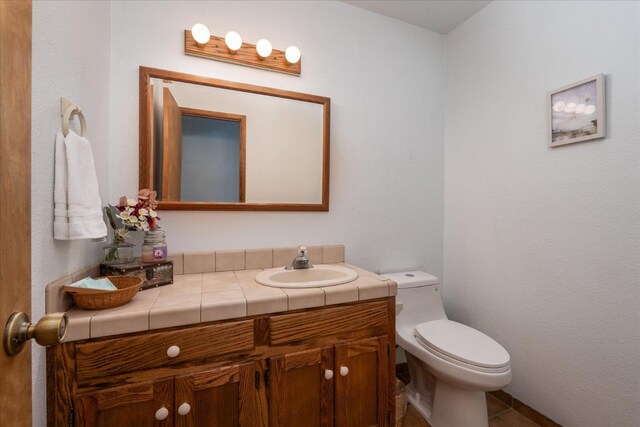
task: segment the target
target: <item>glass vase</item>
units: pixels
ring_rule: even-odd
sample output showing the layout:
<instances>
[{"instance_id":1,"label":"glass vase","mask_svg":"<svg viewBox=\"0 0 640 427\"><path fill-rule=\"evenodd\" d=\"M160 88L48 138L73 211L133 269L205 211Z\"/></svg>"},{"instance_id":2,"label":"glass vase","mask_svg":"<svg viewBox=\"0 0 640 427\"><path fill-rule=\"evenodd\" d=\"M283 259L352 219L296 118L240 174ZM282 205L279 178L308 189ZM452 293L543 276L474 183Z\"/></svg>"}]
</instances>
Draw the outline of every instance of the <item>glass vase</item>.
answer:
<instances>
[{"instance_id":1,"label":"glass vase","mask_svg":"<svg viewBox=\"0 0 640 427\"><path fill-rule=\"evenodd\" d=\"M160 227L153 231L150 230L145 232L144 238L144 242L142 246L142 261L143 263L163 261L167 259L167 245L164 232Z\"/></svg>"},{"instance_id":2,"label":"glass vase","mask_svg":"<svg viewBox=\"0 0 640 427\"><path fill-rule=\"evenodd\" d=\"M122 241L114 241L109 245L104 247L104 256L103 263L112 265L115 264L124 264L133 262L134 258L134 245L125 241L121 240Z\"/></svg>"}]
</instances>

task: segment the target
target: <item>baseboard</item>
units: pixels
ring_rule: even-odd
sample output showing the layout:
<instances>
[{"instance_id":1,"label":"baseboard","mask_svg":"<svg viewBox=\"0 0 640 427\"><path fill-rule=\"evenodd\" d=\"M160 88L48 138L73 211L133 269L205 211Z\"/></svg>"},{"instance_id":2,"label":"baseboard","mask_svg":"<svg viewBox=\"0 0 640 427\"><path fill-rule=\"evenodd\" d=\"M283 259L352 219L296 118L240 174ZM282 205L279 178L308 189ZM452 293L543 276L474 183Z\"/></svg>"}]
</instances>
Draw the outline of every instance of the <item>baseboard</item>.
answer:
<instances>
[{"instance_id":1,"label":"baseboard","mask_svg":"<svg viewBox=\"0 0 640 427\"><path fill-rule=\"evenodd\" d=\"M541 427L563 427L543 414L524 403L503 390L488 392L494 397L539 425ZM408 363L402 363L397 365L396 366L396 376L405 383L407 383L409 379Z\"/></svg>"},{"instance_id":2,"label":"baseboard","mask_svg":"<svg viewBox=\"0 0 640 427\"><path fill-rule=\"evenodd\" d=\"M528 418L542 427L563 427L558 423L557 423L538 411L532 408L521 401L515 398L508 393L501 390L498 391L507 396L511 398L512 402L511 407L516 411L520 413ZM495 397L495 392L489 392Z\"/></svg>"}]
</instances>

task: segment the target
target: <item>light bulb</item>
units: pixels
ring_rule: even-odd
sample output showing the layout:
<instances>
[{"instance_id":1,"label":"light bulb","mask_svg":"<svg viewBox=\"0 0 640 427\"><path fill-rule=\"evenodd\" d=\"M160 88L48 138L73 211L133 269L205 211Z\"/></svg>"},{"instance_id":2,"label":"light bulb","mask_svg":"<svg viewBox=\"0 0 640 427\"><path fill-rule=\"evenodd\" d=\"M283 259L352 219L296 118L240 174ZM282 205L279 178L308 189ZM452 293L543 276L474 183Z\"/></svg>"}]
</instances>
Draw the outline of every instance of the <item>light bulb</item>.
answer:
<instances>
[{"instance_id":1,"label":"light bulb","mask_svg":"<svg viewBox=\"0 0 640 427\"><path fill-rule=\"evenodd\" d=\"M563 111L565 107L566 103L564 101L560 101L556 103L552 107L554 111L559 112Z\"/></svg>"},{"instance_id":2,"label":"light bulb","mask_svg":"<svg viewBox=\"0 0 640 427\"><path fill-rule=\"evenodd\" d=\"M586 105L582 103L580 105L579 103L575 109L575 113L578 114L583 113L585 111Z\"/></svg>"},{"instance_id":3,"label":"light bulb","mask_svg":"<svg viewBox=\"0 0 640 427\"><path fill-rule=\"evenodd\" d=\"M191 30L192 36L196 42L197 46L203 46L209 41L210 37L210 32L208 28L204 25L200 23L196 23Z\"/></svg>"},{"instance_id":4,"label":"light bulb","mask_svg":"<svg viewBox=\"0 0 640 427\"><path fill-rule=\"evenodd\" d=\"M256 50L261 59L264 59L270 56L272 52L272 46L270 42L265 39L261 39L257 42L256 46Z\"/></svg>"},{"instance_id":5,"label":"light bulb","mask_svg":"<svg viewBox=\"0 0 640 427\"><path fill-rule=\"evenodd\" d=\"M576 103L572 102L568 102L570 103L567 103L563 110L564 112L569 113L573 112L574 111L576 107Z\"/></svg>"},{"instance_id":6,"label":"light bulb","mask_svg":"<svg viewBox=\"0 0 640 427\"><path fill-rule=\"evenodd\" d=\"M290 46L286 49L285 54L285 58L288 64L294 64L296 63L300 60L301 54L300 49L295 46Z\"/></svg>"},{"instance_id":7,"label":"light bulb","mask_svg":"<svg viewBox=\"0 0 640 427\"><path fill-rule=\"evenodd\" d=\"M225 43L231 53L236 53L242 46L242 38L237 32L233 31L229 31L225 36Z\"/></svg>"},{"instance_id":8,"label":"light bulb","mask_svg":"<svg viewBox=\"0 0 640 427\"><path fill-rule=\"evenodd\" d=\"M585 107L584 114L589 115L594 113L596 109L597 108L593 105L588 105Z\"/></svg>"}]
</instances>

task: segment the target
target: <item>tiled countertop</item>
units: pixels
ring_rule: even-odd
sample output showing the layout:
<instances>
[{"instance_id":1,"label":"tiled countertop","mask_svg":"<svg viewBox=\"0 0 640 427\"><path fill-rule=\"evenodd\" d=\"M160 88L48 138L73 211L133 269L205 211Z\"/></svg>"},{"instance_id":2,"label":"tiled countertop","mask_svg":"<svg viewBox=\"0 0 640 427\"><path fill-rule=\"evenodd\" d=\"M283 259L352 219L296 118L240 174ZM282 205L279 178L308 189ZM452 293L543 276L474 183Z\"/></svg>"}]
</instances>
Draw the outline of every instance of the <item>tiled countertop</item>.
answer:
<instances>
[{"instance_id":1,"label":"tiled countertop","mask_svg":"<svg viewBox=\"0 0 640 427\"><path fill-rule=\"evenodd\" d=\"M254 276L263 269L177 275L174 279L174 284L139 292L128 304L108 310L96 311L85 310L75 307L67 311L69 322L65 342L179 326L272 313L373 299L397 295L397 283L352 265L339 263L357 271L360 276L355 281L331 287L299 289L283 289L264 286L255 282Z\"/></svg>"}]
</instances>

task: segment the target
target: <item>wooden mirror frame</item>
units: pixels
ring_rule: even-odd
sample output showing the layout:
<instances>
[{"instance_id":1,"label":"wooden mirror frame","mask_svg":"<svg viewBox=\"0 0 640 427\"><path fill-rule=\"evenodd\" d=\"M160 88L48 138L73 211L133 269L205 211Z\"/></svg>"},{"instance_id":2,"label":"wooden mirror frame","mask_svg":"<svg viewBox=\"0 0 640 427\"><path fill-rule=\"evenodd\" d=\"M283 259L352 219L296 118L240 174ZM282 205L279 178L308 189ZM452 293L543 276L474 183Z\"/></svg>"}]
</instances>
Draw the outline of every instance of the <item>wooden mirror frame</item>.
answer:
<instances>
[{"instance_id":1,"label":"wooden mirror frame","mask_svg":"<svg viewBox=\"0 0 640 427\"><path fill-rule=\"evenodd\" d=\"M153 189L152 138L149 119L153 109L150 79L155 78L162 79L258 94L320 104L323 106L322 193L321 203L315 204L287 203L223 202L158 201L158 209L167 210L181 210L252 211L329 211L330 157L330 98L314 95L216 79L160 69L140 66L139 71L139 187Z\"/></svg>"}]
</instances>

